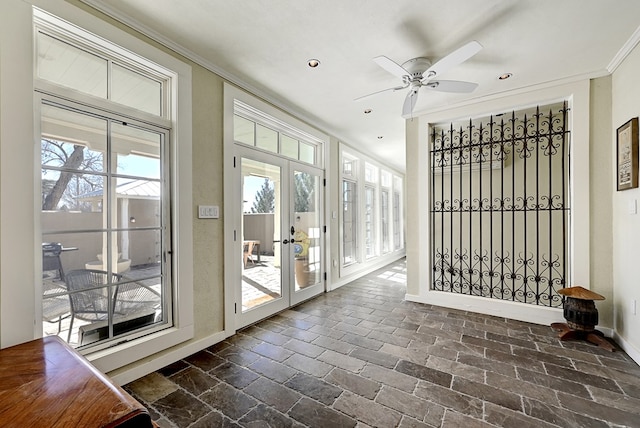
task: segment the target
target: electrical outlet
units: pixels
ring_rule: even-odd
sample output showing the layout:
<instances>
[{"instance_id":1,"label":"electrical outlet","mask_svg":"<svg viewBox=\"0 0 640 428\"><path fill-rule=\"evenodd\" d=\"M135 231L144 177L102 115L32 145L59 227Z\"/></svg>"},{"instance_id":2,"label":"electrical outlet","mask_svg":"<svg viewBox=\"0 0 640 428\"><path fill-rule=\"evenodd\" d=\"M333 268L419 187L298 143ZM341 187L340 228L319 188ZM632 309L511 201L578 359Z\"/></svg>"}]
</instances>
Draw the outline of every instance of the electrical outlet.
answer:
<instances>
[{"instance_id":1,"label":"electrical outlet","mask_svg":"<svg viewBox=\"0 0 640 428\"><path fill-rule=\"evenodd\" d=\"M198 208L198 218L211 218L215 219L219 218L219 207L217 206L211 206L199 205Z\"/></svg>"}]
</instances>

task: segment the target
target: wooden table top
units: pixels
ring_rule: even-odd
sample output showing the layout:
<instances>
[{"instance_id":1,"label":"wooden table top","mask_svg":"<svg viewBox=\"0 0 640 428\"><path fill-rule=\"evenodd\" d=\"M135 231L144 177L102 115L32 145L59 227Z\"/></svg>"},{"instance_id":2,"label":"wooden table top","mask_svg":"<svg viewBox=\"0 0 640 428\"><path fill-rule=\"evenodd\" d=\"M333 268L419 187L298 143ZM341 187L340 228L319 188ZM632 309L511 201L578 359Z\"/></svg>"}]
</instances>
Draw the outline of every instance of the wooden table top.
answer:
<instances>
[{"instance_id":1,"label":"wooden table top","mask_svg":"<svg viewBox=\"0 0 640 428\"><path fill-rule=\"evenodd\" d=\"M94 367L83 357L55 335L0 350L0 426L16 426L32 428L41 427L76 427L153 426L148 412L141 404Z\"/></svg>"}]
</instances>

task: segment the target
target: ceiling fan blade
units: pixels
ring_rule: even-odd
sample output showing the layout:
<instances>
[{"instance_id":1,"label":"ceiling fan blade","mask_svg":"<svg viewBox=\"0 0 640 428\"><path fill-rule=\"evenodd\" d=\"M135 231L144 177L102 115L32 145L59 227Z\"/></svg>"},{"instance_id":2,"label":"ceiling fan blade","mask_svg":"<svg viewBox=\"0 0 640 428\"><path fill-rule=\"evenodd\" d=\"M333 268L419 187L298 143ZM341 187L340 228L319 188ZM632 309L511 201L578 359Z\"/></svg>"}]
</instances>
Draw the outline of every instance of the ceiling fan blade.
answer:
<instances>
[{"instance_id":1,"label":"ceiling fan blade","mask_svg":"<svg viewBox=\"0 0 640 428\"><path fill-rule=\"evenodd\" d=\"M406 76L410 75L410 73L398 64L393 61L384 55L383 55L376 57L373 59L379 66L395 76L402 78Z\"/></svg>"},{"instance_id":2,"label":"ceiling fan blade","mask_svg":"<svg viewBox=\"0 0 640 428\"><path fill-rule=\"evenodd\" d=\"M435 91L455 93L468 93L473 91L477 88L478 84L476 83L463 81L443 80L438 80L436 81L430 81L426 82L423 86Z\"/></svg>"},{"instance_id":3,"label":"ceiling fan blade","mask_svg":"<svg viewBox=\"0 0 640 428\"><path fill-rule=\"evenodd\" d=\"M408 86L409 85L406 85L402 86L390 88L368 94L354 99L354 101L359 101L370 97L384 92L391 91L395 91L407 88Z\"/></svg>"},{"instance_id":4,"label":"ceiling fan blade","mask_svg":"<svg viewBox=\"0 0 640 428\"><path fill-rule=\"evenodd\" d=\"M479 52L483 47L478 41L472 41L452 52L438 61L430 67L423 73L423 78L430 79L442 74L449 69L467 60Z\"/></svg>"},{"instance_id":5,"label":"ceiling fan blade","mask_svg":"<svg viewBox=\"0 0 640 428\"><path fill-rule=\"evenodd\" d=\"M402 115L404 116L408 116L412 114L414 108L418 98L418 88L412 88L408 93L404 101Z\"/></svg>"}]
</instances>

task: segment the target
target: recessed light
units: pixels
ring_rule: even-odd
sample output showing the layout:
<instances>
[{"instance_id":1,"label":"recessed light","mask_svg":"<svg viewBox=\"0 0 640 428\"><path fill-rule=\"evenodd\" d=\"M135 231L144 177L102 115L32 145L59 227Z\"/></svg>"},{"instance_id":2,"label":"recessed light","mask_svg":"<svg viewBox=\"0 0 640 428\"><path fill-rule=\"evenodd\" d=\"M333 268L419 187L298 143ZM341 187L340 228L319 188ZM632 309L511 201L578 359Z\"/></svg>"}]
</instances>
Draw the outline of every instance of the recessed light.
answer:
<instances>
[{"instance_id":1,"label":"recessed light","mask_svg":"<svg viewBox=\"0 0 640 428\"><path fill-rule=\"evenodd\" d=\"M505 73L501 75L497 78L500 80L505 80L511 77L512 77L512 73Z\"/></svg>"},{"instance_id":2,"label":"recessed light","mask_svg":"<svg viewBox=\"0 0 640 428\"><path fill-rule=\"evenodd\" d=\"M383 139L383 136L379 136L376 138L380 139Z\"/></svg>"},{"instance_id":3,"label":"recessed light","mask_svg":"<svg viewBox=\"0 0 640 428\"><path fill-rule=\"evenodd\" d=\"M364 114L370 114L372 111L372 109L365 109L364 112Z\"/></svg>"},{"instance_id":4,"label":"recessed light","mask_svg":"<svg viewBox=\"0 0 640 428\"><path fill-rule=\"evenodd\" d=\"M309 59L307 63L309 67L314 68L318 67L320 65L320 61L317 59Z\"/></svg>"}]
</instances>

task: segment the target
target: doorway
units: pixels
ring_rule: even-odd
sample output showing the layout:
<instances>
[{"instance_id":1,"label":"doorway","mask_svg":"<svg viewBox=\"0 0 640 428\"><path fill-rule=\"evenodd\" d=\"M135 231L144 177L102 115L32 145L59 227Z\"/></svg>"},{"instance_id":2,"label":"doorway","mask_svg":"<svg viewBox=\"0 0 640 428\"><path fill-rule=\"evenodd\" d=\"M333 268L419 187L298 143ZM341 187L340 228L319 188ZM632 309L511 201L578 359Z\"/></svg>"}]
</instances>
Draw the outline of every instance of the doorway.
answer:
<instances>
[{"instance_id":1,"label":"doorway","mask_svg":"<svg viewBox=\"0 0 640 428\"><path fill-rule=\"evenodd\" d=\"M236 242L240 274L236 292L236 328L242 328L310 298L324 291L324 272L323 249L324 245L323 192L323 171L318 168L274 155L238 146L237 168L241 185L242 220Z\"/></svg>"}]
</instances>

